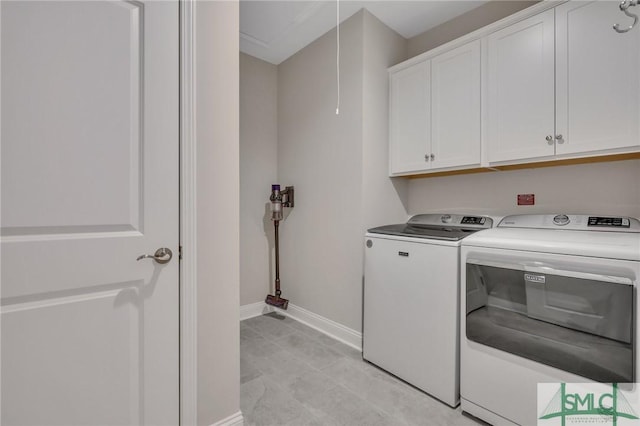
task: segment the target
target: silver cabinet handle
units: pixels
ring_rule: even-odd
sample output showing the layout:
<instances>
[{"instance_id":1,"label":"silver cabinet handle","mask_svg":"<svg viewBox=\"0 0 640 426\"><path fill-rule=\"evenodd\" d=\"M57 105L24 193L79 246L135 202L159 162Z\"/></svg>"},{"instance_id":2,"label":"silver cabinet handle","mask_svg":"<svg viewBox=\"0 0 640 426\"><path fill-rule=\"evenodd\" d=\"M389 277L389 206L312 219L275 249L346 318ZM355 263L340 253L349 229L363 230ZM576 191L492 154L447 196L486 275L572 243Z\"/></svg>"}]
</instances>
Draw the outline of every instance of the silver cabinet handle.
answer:
<instances>
[{"instance_id":1,"label":"silver cabinet handle","mask_svg":"<svg viewBox=\"0 0 640 426\"><path fill-rule=\"evenodd\" d=\"M429 160L429 155L427 154L425 154L424 158L427 163Z\"/></svg>"},{"instance_id":2,"label":"silver cabinet handle","mask_svg":"<svg viewBox=\"0 0 640 426\"><path fill-rule=\"evenodd\" d=\"M559 134L555 136L556 141L560 144L564 143L564 140L562 134Z\"/></svg>"},{"instance_id":3,"label":"silver cabinet handle","mask_svg":"<svg viewBox=\"0 0 640 426\"><path fill-rule=\"evenodd\" d=\"M553 144L554 139L552 135L547 135L546 138L545 138L549 145Z\"/></svg>"},{"instance_id":4,"label":"silver cabinet handle","mask_svg":"<svg viewBox=\"0 0 640 426\"><path fill-rule=\"evenodd\" d=\"M172 258L172 251L168 248L160 248L152 255L145 254L138 256L136 260L139 261L147 258L155 260L158 264L165 264L169 262Z\"/></svg>"},{"instance_id":5,"label":"silver cabinet handle","mask_svg":"<svg viewBox=\"0 0 640 426\"><path fill-rule=\"evenodd\" d=\"M430 158L432 162L433 161L435 160L435 156L434 154L430 154Z\"/></svg>"}]
</instances>

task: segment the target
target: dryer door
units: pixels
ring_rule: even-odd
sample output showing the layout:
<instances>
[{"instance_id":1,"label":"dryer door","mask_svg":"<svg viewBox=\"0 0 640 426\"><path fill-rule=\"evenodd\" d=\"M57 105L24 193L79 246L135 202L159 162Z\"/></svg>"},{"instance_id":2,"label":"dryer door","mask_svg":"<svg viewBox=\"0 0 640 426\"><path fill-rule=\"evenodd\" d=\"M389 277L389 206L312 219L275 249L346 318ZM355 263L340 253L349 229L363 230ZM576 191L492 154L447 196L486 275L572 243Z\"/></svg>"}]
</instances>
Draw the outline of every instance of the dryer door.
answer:
<instances>
[{"instance_id":1,"label":"dryer door","mask_svg":"<svg viewBox=\"0 0 640 426\"><path fill-rule=\"evenodd\" d=\"M515 255L496 258L486 253L468 257L466 261L466 336L470 340L601 382L634 382L634 275L629 269L570 262L560 264L548 259L525 258Z\"/></svg>"}]
</instances>

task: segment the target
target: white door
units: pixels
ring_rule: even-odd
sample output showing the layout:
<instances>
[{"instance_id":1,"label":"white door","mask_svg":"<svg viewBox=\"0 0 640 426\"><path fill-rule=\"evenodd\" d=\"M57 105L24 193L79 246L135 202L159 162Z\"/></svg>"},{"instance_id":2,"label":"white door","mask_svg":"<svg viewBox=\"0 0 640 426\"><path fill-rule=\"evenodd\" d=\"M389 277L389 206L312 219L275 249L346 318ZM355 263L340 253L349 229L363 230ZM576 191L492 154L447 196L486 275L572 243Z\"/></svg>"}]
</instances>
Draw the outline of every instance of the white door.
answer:
<instances>
[{"instance_id":1,"label":"white door","mask_svg":"<svg viewBox=\"0 0 640 426\"><path fill-rule=\"evenodd\" d=\"M487 87L487 122L488 160L492 162L513 160L554 155L555 96L554 89L554 10L549 10L517 23L488 36Z\"/></svg>"},{"instance_id":2,"label":"white door","mask_svg":"<svg viewBox=\"0 0 640 426\"><path fill-rule=\"evenodd\" d=\"M639 146L640 100L640 80L638 76L640 69L640 27L620 35L611 28L614 22L626 27L633 21L621 12L617 3L608 1L588 2L579 1L562 4L556 8L556 67L557 115L556 134L564 136L557 141L556 154L568 154L611 149L635 147Z\"/></svg>"},{"instance_id":3,"label":"white door","mask_svg":"<svg viewBox=\"0 0 640 426\"><path fill-rule=\"evenodd\" d=\"M424 61L390 75L390 174L399 174L420 171L429 168L428 155L430 147L431 123L430 61Z\"/></svg>"},{"instance_id":4,"label":"white door","mask_svg":"<svg viewBox=\"0 0 640 426\"><path fill-rule=\"evenodd\" d=\"M2 108L1 177L2 270L1 274L2 424L85 425L178 424L178 49L178 6L176 1L152 2L2 2L1 7ZM173 260L163 265L151 259L135 260L140 254L151 254L163 246L173 251Z\"/></svg>"},{"instance_id":5,"label":"white door","mask_svg":"<svg viewBox=\"0 0 640 426\"><path fill-rule=\"evenodd\" d=\"M480 102L480 41L476 40L440 55L431 60L432 74L432 112L431 165L432 169L480 164L480 138L481 132L480 121L481 117Z\"/></svg>"}]
</instances>

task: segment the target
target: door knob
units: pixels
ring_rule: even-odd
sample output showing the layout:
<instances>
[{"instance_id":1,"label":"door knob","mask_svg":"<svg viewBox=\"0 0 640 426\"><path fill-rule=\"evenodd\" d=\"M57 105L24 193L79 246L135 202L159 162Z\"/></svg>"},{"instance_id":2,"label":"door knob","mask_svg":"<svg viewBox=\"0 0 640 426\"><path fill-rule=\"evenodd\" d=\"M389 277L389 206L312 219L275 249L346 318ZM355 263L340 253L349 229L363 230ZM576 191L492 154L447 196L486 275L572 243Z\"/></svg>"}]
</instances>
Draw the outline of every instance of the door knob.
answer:
<instances>
[{"instance_id":1,"label":"door knob","mask_svg":"<svg viewBox=\"0 0 640 426\"><path fill-rule=\"evenodd\" d=\"M564 143L564 140L562 134L559 134L555 136L556 141L560 144Z\"/></svg>"},{"instance_id":2,"label":"door knob","mask_svg":"<svg viewBox=\"0 0 640 426\"><path fill-rule=\"evenodd\" d=\"M552 145L554 140L553 136L551 135L547 135L549 136L545 136L547 137L545 138L549 145Z\"/></svg>"},{"instance_id":3,"label":"door knob","mask_svg":"<svg viewBox=\"0 0 640 426\"><path fill-rule=\"evenodd\" d=\"M158 264L165 264L169 262L172 258L172 251L168 248L160 248L152 255L145 254L138 256L136 260L139 261L147 258L155 260Z\"/></svg>"}]
</instances>

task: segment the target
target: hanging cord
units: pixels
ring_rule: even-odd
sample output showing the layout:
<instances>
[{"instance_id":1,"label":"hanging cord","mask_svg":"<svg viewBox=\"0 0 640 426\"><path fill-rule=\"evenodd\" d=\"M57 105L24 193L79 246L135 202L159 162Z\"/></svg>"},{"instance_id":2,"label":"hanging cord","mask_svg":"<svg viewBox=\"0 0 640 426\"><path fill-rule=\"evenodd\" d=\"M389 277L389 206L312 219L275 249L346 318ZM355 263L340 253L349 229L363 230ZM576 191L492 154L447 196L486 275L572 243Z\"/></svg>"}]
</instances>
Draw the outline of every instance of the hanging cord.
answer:
<instances>
[{"instance_id":1,"label":"hanging cord","mask_svg":"<svg viewBox=\"0 0 640 426\"><path fill-rule=\"evenodd\" d=\"M340 0L336 0L336 20L337 24L336 27L337 31L336 46L336 71L337 93L337 98L336 115L339 115L340 97Z\"/></svg>"}]
</instances>

